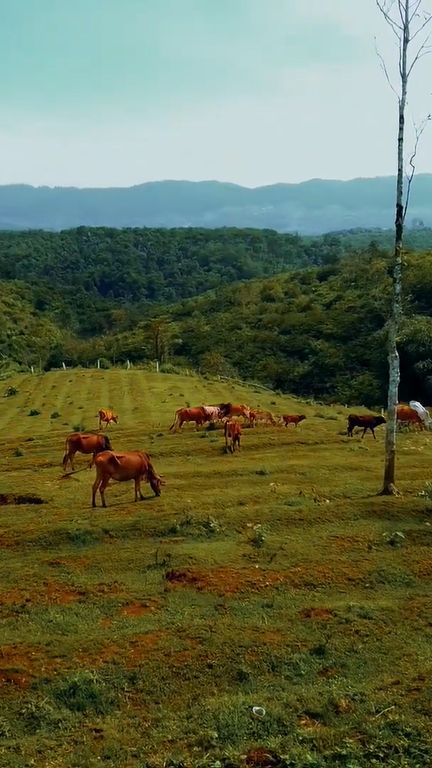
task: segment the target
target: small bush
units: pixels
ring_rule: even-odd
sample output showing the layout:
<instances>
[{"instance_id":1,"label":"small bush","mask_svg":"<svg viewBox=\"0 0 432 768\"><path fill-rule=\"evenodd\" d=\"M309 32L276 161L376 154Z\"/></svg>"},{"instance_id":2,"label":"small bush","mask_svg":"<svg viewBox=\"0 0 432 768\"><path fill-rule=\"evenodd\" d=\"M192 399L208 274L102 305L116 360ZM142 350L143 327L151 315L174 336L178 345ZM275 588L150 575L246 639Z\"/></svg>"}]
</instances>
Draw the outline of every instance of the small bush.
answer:
<instances>
[{"instance_id":1,"label":"small bush","mask_svg":"<svg viewBox=\"0 0 432 768\"><path fill-rule=\"evenodd\" d=\"M179 367L170 363L164 363L160 365L159 370L160 373L182 375L184 374L184 370L183 370Z\"/></svg>"},{"instance_id":2,"label":"small bush","mask_svg":"<svg viewBox=\"0 0 432 768\"><path fill-rule=\"evenodd\" d=\"M28 416L35 416L40 415L41 412L39 410L35 409L31 409L29 412Z\"/></svg>"},{"instance_id":3,"label":"small bush","mask_svg":"<svg viewBox=\"0 0 432 768\"><path fill-rule=\"evenodd\" d=\"M5 397L11 397L16 395L17 393L18 395L18 390L17 388L13 386L9 386L6 390L4 394Z\"/></svg>"},{"instance_id":4,"label":"small bush","mask_svg":"<svg viewBox=\"0 0 432 768\"><path fill-rule=\"evenodd\" d=\"M75 675L59 684L54 693L55 698L57 702L73 712L83 713L91 711L101 715L107 714L111 712L115 705L115 701L112 691L100 678L96 673L85 671L80 671Z\"/></svg>"},{"instance_id":5,"label":"small bush","mask_svg":"<svg viewBox=\"0 0 432 768\"><path fill-rule=\"evenodd\" d=\"M60 417L62 415L59 412L55 411L50 415L51 420L52 419L56 419Z\"/></svg>"},{"instance_id":6,"label":"small bush","mask_svg":"<svg viewBox=\"0 0 432 768\"><path fill-rule=\"evenodd\" d=\"M16 457L20 457L24 456L24 452L18 447L17 447L14 452L13 455Z\"/></svg>"},{"instance_id":7,"label":"small bush","mask_svg":"<svg viewBox=\"0 0 432 768\"><path fill-rule=\"evenodd\" d=\"M428 501L432 501L432 482L428 481L425 485L425 486L424 490L419 492L417 496L422 497L428 500Z\"/></svg>"}]
</instances>

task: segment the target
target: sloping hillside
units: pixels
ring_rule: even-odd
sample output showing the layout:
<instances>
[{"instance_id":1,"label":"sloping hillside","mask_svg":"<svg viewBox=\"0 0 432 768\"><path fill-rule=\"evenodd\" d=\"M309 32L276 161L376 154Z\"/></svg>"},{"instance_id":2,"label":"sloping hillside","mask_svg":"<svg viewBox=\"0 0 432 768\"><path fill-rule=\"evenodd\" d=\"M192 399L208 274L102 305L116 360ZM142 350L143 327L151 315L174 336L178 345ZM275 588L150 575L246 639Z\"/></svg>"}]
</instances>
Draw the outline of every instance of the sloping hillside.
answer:
<instances>
[{"instance_id":1,"label":"sloping hillside","mask_svg":"<svg viewBox=\"0 0 432 768\"><path fill-rule=\"evenodd\" d=\"M6 767L93 766L123 767L262 768L270 754L273 767L305 768L430 766L432 762L428 661L430 649L431 559L430 498L424 494L432 457L429 433L404 433L399 436L397 483L404 495L392 498L376 496L381 484L384 444L382 427L376 437L346 437L346 408L337 405L327 408L261 390L196 377L149 374L142 370L62 371L37 376L19 375L7 380L15 394L0 398L0 550L2 559L0 686L1 763ZM145 501L133 502L133 483L110 484L106 491L107 509L90 507L95 472L87 468L89 456L76 456L77 472L63 475L61 464L66 434L78 426L97 427L97 408L112 405L119 415L119 423L108 429L115 450L147 450L166 482L158 499L144 482ZM243 427L241 452L225 454L222 429L169 431L176 407L230 399L282 413L304 413L307 418L297 427Z\"/></svg>"}]
</instances>

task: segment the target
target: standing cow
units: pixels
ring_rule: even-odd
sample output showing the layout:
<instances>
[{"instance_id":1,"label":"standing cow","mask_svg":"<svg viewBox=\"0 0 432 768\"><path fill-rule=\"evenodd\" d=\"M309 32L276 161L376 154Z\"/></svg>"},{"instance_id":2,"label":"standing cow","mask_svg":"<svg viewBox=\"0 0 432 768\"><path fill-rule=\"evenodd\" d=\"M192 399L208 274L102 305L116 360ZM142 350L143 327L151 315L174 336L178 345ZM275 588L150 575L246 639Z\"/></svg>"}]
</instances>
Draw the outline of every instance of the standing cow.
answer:
<instances>
[{"instance_id":1,"label":"standing cow","mask_svg":"<svg viewBox=\"0 0 432 768\"><path fill-rule=\"evenodd\" d=\"M348 436L353 437L353 428L358 427L363 428L362 440L367 430L371 430L374 439L376 439L374 430L378 426L386 423L386 419L382 416L376 416L372 414L361 415L351 414L348 417L347 432Z\"/></svg>"},{"instance_id":2,"label":"standing cow","mask_svg":"<svg viewBox=\"0 0 432 768\"><path fill-rule=\"evenodd\" d=\"M398 405L396 410L397 426L400 427L404 425L417 427L421 430L425 429L427 425L425 417L415 409L408 405ZM427 415L429 415L425 409Z\"/></svg>"},{"instance_id":3,"label":"standing cow","mask_svg":"<svg viewBox=\"0 0 432 768\"><path fill-rule=\"evenodd\" d=\"M286 414L288 415L282 415L281 418L281 423L283 423L287 428L289 424L294 424L295 427L297 427L299 423L305 419L307 417L304 415L292 415Z\"/></svg>"},{"instance_id":4,"label":"standing cow","mask_svg":"<svg viewBox=\"0 0 432 768\"><path fill-rule=\"evenodd\" d=\"M137 451L122 453L116 453L112 451L103 451L95 457L96 478L92 488L92 506L96 507L96 494L99 489L103 507L106 507L104 491L111 479L121 482L125 481L134 480L135 486L135 501L144 498L141 492L141 481L144 480L149 483L156 496L160 496L161 486L166 483L161 476L157 474L151 462L149 454Z\"/></svg>"},{"instance_id":5,"label":"standing cow","mask_svg":"<svg viewBox=\"0 0 432 768\"><path fill-rule=\"evenodd\" d=\"M238 421L226 421L224 426L225 446L226 451L230 451L233 454L237 447L240 451L241 431L241 427Z\"/></svg>"},{"instance_id":6,"label":"standing cow","mask_svg":"<svg viewBox=\"0 0 432 768\"><path fill-rule=\"evenodd\" d=\"M108 426L110 422L118 424L118 415L114 413L112 409L102 409L102 408L98 411L99 423L99 430L103 422Z\"/></svg>"},{"instance_id":7,"label":"standing cow","mask_svg":"<svg viewBox=\"0 0 432 768\"><path fill-rule=\"evenodd\" d=\"M84 454L93 454L89 467L93 465L96 455L102 451L113 450L110 441L107 435L90 433L90 434L76 432L71 434L66 438L65 451L62 462L64 472L69 461L74 472L74 466L73 459L76 453L80 452Z\"/></svg>"},{"instance_id":8,"label":"standing cow","mask_svg":"<svg viewBox=\"0 0 432 768\"><path fill-rule=\"evenodd\" d=\"M208 419L204 407L200 406L201 407L183 408L178 409L175 414L175 419L173 423L169 428L169 430L177 431L177 429L181 429L182 425L186 422L195 422L196 429L204 424Z\"/></svg>"}]
</instances>

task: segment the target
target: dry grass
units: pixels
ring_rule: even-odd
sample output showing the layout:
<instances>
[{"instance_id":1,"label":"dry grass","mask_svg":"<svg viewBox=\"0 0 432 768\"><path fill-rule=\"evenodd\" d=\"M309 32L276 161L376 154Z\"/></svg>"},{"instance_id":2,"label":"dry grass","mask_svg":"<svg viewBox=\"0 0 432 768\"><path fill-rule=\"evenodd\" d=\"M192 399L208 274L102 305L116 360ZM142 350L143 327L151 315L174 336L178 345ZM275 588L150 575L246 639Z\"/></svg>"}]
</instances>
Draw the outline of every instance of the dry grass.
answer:
<instances>
[{"instance_id":1,"label":"dry grass","mask_svg":"<svg viewBox=\"0 0 432 768\"><path fill-rule=\"evenodd\" d=\"M1 560L0 763L11 768L53 766L171 766L257 765L265 751L284 766L426 766L432 762L430 727L432 528L428 496L418 496L430 478L432 443L428 433L401 433L398 448L398 483L403 496L394 500L376 496L381 481L384 432L377 429L377 440L345 437L346 411L343 407L326 408L254 389L190 377L112 370L54 372L41 376L16 375L3 385L18 390L12 397L0 398L0 556ZM64 477L61 468L65 436L77 426L97 429L97 410L109 405L120 414L119 424L108 427L114 449L146 449L168 482L159 500L145 485L146 501L134 504L132 484L113 485L107 489L107 510L90 508L93 471L87 470L88 458L77 455L78 472ZM168 432L176 407L229 400L277 412L305 413L308 417L298 428L264 427L244 430L241 453L224 455L222 433L184 427L180 435ZM265 717L253 717L252 706L265 707Z\"/></svg>"}]
</instances>

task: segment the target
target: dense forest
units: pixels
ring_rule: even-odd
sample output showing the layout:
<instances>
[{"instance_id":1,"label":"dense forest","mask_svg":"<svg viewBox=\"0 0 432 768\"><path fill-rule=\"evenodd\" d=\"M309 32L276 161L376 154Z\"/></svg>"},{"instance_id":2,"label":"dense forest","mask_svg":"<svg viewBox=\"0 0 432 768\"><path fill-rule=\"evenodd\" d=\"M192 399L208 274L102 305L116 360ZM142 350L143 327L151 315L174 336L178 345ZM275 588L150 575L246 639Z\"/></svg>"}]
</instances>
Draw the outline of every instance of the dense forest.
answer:
<instances>
[{"instance_id":1,"label":"dense forest","mask_svg":"<svg viewBox=\"0 0 432 768\"><path fill-rule=\"evenodd\" d=\"M327 235L315 239L277 233L269 230L139 229L122 230L81 228L58 233L36 232L0 233L1 294L0 365L5 372L11 365L58 367L64 361L69 365L93 365L98 357L104 366L127 361L138 363L158 359L163 365L197 367L203 374L237 376L258 381L277 389L318 398L374 406L385 402L387 367L385 343L390 291L390 251L377 245L381 233L350 232ZM403 397L432 401L432 252L406 252L404 268L404 324L400 342Z\"/></svg>"}]
</instances>

